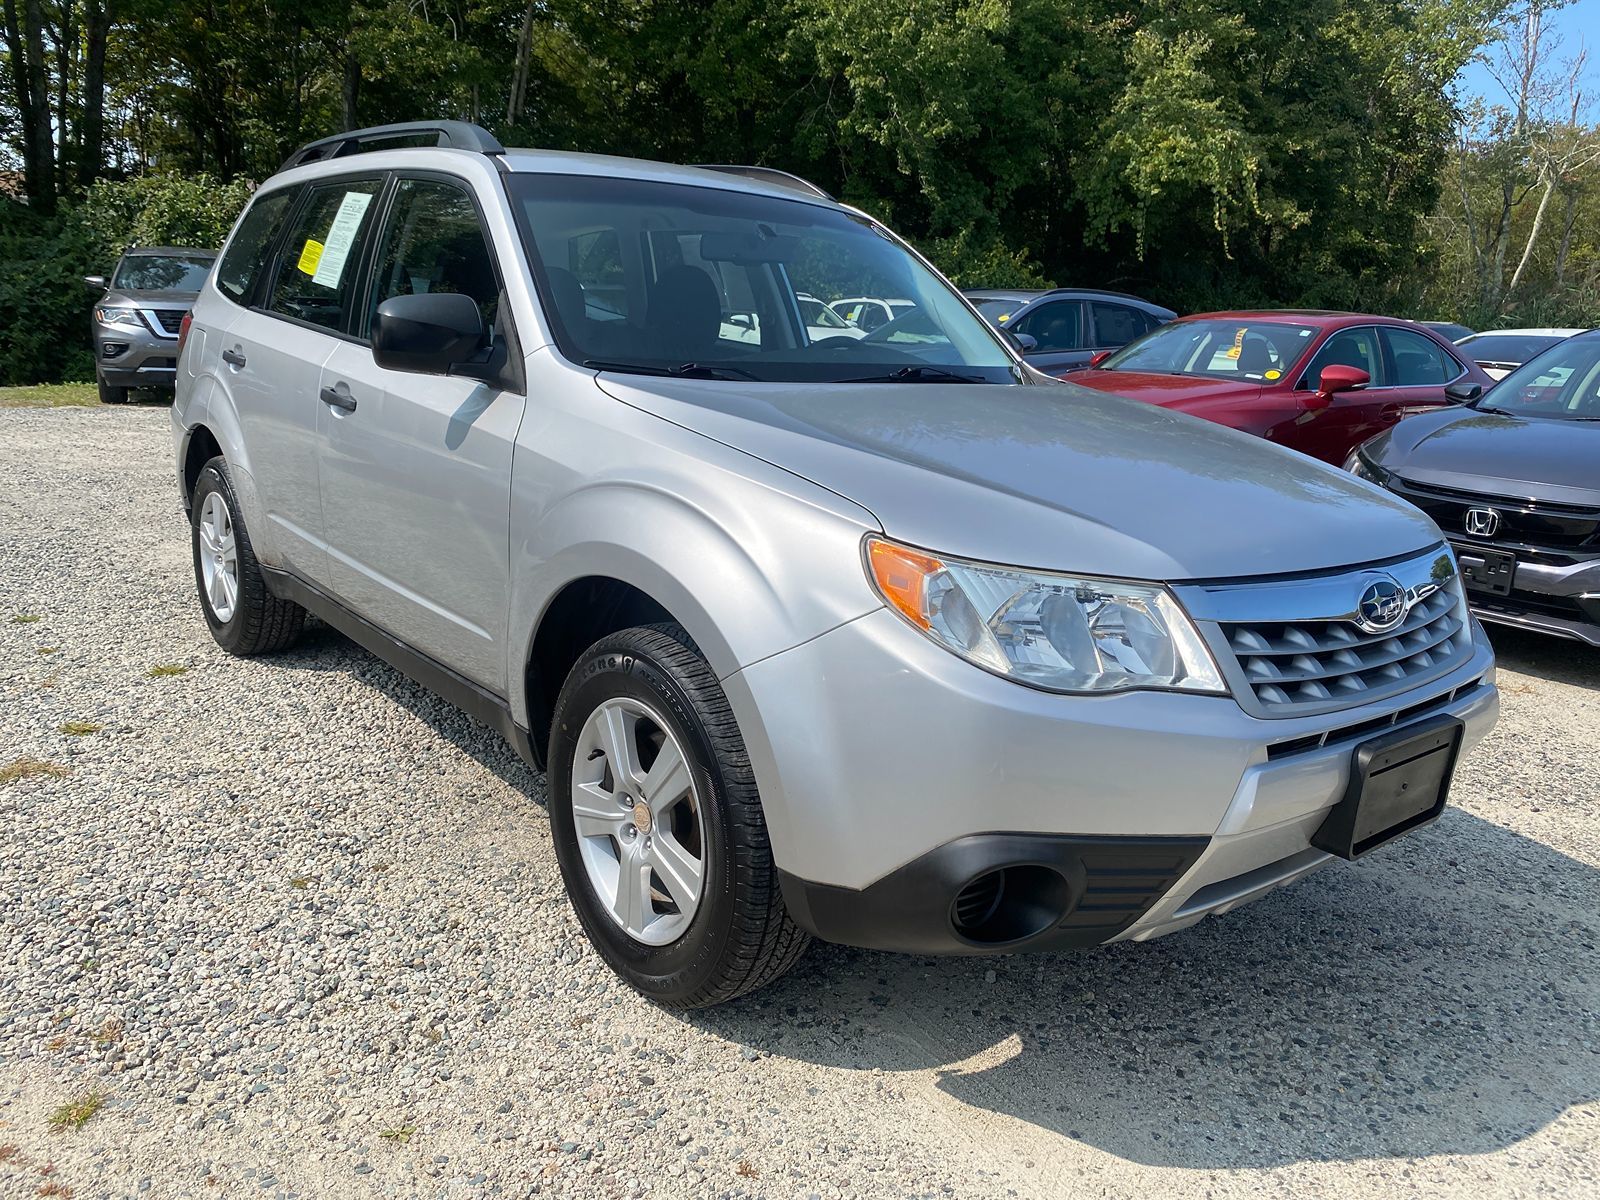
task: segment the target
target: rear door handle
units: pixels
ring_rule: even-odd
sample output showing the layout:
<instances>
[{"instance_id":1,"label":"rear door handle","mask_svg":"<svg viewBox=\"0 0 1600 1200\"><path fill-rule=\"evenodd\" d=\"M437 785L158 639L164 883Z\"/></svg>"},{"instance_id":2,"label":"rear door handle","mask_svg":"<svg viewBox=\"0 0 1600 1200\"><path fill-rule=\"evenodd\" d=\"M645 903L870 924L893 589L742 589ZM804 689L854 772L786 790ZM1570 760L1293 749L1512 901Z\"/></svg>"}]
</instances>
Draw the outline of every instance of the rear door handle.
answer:
<instances>
[{"instance_id":1,"label":"rear door handle","mask_svg":"<svg viewBox=\"0 0 1600 1200\"><path fill-rule=\"evenodd\" d=\"M246 364L246 357L241 351L234 349L224 349L221 353L221 359L225 362L237 368L243 368Z\"/></svg>"},{"instance_id":2,"label":"rear door handle","mask_svg":"<svg viewBox=\"0 0 1600 1200\"><path fill-rule=\"evenodd\" d=\"M325 386L320 389L320 398L324 403L347 412L354 412L358 405L354 398L330 386Z\"/></svg>"}]
</instances>

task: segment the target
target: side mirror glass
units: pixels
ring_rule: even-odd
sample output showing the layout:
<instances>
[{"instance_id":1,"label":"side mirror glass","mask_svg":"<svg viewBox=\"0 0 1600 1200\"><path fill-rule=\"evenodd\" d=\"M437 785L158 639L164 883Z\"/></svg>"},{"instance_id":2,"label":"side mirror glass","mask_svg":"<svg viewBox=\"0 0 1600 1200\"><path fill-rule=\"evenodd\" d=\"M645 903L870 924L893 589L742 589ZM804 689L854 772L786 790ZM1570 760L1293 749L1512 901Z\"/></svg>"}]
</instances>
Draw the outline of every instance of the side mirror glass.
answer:
<instances>
[{"instance_id":1,"label":"side mirror glass","mask_svg":"<svg viewBox=\"0 0 1600 1200\"><path fill-rule=\"evenodd\" d=\"M1323 368L1319 378L1318 390L1314 397L1308 399L1306 407L1316 410L1327 408L1336 394L1361 389L1370 383L1370 374L1359 368L1341 364L1332 364Z\"/></svg>"},{"instance_id":2,"label":"side mirror glass","mask_svg":"<svg viewBox=\"0 0 1600 1200\"><path fill-rule=\"evenodd\" d=\"M1444 392L1446 398L1452 402L1466 404L1476 400L1484 393L1481 384L1469 382L1457 382L1445 385Z\"/></svg>"},{"instance_id":3,"label":"side mirror glass","mask_svg":"<svg viewBox=\"0 0 1600 1200\"><path fill-rule=\"evenodd\" d=\"M1092 369L1100 366L1111 356L1112 351L1108 349L1098 351L1093 354L1088 361L1088 367Z\"/></svg>"},{"instance_id":4,"label":"side mirror glass","mask_svg":"<svg viewBox=\"0 0 1600 1200\"><path fill-rule=\"evenodd\" d=\"M479 307L470 297L455 292L395 296L379 304L372 332L372 349L376 364L387 369L448 376L477 358L486 341Z\"/></svg>"},{"instance_id":5,"label":"side mirror glass","mask_svg":"<svg viewBox=\"0 0 1600 1200\"><path fill-rule=\"evenodd\" d=\"M93 291L102 291L106 289L107 283L106 277L99 275L89 275L83 277L83 281L87 288Z\"/></svg>"}]
</instances>

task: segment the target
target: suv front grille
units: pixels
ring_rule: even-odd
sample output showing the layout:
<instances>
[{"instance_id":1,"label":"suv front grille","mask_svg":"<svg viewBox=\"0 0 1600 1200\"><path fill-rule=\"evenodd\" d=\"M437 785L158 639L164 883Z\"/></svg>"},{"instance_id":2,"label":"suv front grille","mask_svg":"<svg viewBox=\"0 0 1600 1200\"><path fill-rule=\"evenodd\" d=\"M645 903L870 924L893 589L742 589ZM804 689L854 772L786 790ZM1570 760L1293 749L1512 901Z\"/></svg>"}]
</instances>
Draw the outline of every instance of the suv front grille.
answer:
<instances>
[{"instance_id":1,"label":"suv front grille","mask_svg":"<svg viewBox=\"0 0 1600 1200\"><path fill-rule=\"evenodd\" d=\"M1253 584L1198 585L1183 589L1185 602L1202 624L1241 705L1256 715L1272 718L1306 716L1358 706L1408 692L1440 677L1469 659L1472 653L1470 618L1453 558L1441 549L1407 561L1297 579L1276 579ZM1388 579L1403 588L1410 611L1394 629L1374 634L1357 623L1360 598L1370 583Z\"/></svg>"},{"instance_id":2,"label":"suv front grille","mask_svg":"<svg viewBox=\"0 0 1600 1200\"><path fill-rule=\"evenodd\" d=\"M157 309L159 310L151 310L163 330L167 333L175 335L180 332L182 321L186 310Z\"/></svg>"},{"instance_id":3,"label":"suv front grille","mask_svg":"<svg viewBox=\"0 0 1600 1200\"><path fill-rule=\"evenodd\" d=\"M1563 549L1600 545L1600 510L1592 506L1474 493L1395 477L1390 488L1426 512L1447 534L1472 537L1465 529L1465 515L1470 508L1488 508L1498 513L1502 524L1490 541Z\"/></svg>"}]
</instances>

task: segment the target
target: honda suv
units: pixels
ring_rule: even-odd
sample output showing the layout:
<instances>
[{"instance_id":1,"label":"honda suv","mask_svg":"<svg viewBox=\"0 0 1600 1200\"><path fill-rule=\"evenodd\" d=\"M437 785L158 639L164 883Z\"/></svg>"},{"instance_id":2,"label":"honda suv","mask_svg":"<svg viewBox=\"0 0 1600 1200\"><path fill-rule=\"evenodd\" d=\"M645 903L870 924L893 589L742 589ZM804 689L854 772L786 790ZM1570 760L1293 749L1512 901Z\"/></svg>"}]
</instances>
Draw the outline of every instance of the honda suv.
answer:
<instances>
[{"instance_id":1,"label":"honda suv","mask_svg":"<svg viewBox=\"0 0 1600 1200\"><path fill-rule=\"evenodd\" d=\"M186 328L173 423L201 609L218 644L241 656L290 647L311 612L503 734L546 776L554 847L577 916L602 958L642 993L676 1007L713 1004L767 983L794 963L811 937L916 953L1049 950L1167 934L1430 822L1445 804L1454 765L1497 715L1491 651L1467 609L1453 554L1427 517L1367 482L1215 424L1056 382L1030 369L943 277L879 223L799 179L763 168L698 168L502 147L476 126L442 123L352 132L302 148L261 188L236 226ZM903 295L921 314L915 338L849 338L806 323L802 296Z\"/></svg>"}]
</instances>

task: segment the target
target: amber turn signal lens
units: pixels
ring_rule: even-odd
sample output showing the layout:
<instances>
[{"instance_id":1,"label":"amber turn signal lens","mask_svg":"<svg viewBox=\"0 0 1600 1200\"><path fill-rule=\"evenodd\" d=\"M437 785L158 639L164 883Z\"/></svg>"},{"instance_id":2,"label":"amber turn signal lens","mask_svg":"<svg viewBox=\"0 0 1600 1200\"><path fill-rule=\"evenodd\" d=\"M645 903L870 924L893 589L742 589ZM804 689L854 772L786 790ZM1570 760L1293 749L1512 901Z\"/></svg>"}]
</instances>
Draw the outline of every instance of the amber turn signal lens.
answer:
<instances>
[{"instance_id":1,"label":"amber turn signal lens","mask_svg":"<svg viewBox=\"0 0 1600 1200\"><path fill-rule=\"evenodd\" d=\"M869 542L868 556L874 582L882 596L911 622L925 631L931 629L926 603L926 591L929 578L945 568L939 559L889 542L874 539Z\"/></svg>"}]
</instances>

